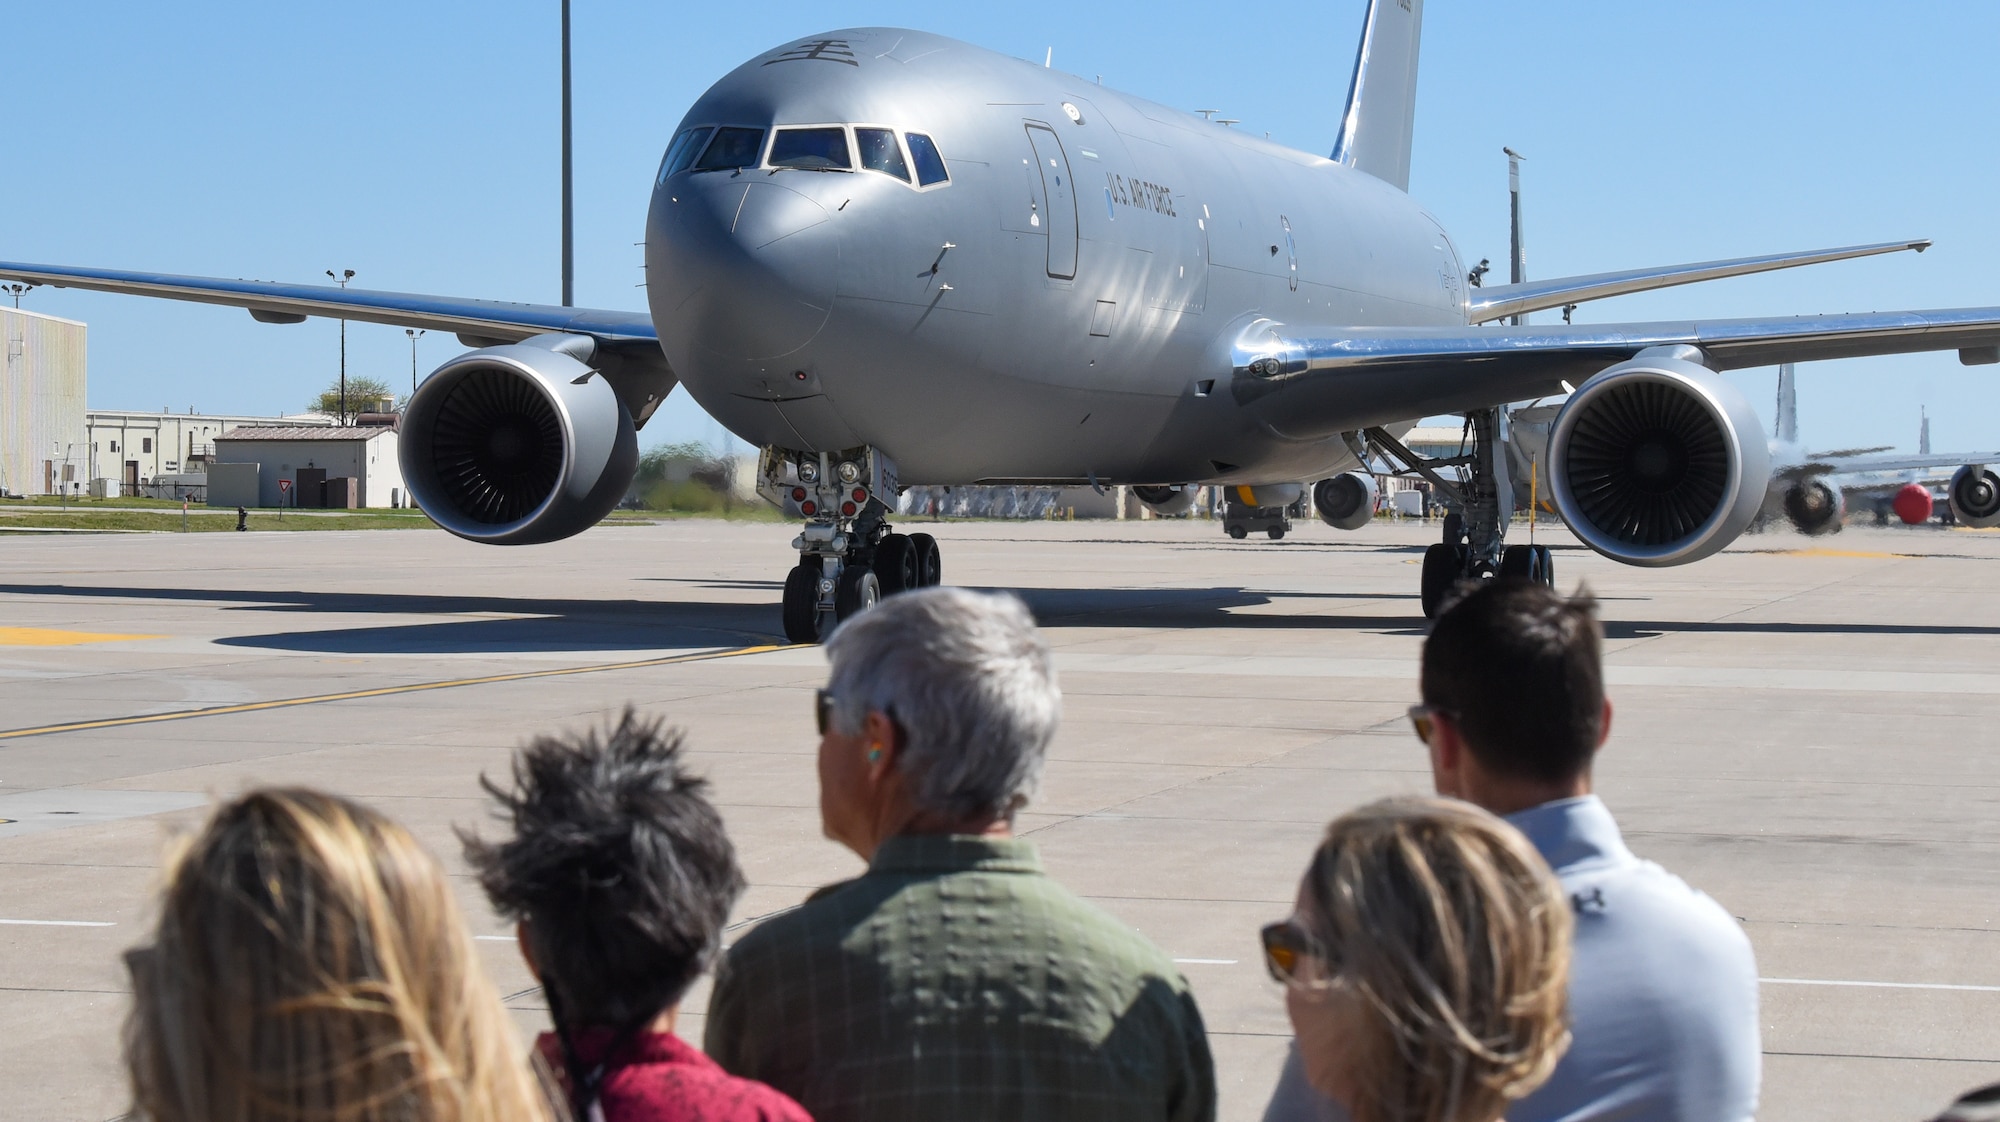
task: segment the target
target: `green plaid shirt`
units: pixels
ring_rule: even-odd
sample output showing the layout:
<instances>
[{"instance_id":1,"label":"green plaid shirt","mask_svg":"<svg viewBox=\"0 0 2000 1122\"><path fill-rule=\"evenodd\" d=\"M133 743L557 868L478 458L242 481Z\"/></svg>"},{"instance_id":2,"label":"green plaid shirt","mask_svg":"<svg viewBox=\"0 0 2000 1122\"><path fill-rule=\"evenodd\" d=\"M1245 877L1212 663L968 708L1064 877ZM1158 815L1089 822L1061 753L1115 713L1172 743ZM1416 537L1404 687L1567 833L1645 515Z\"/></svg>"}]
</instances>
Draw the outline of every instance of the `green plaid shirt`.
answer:
<instances>
[{"instance_id":1,"label":"green plaid shirt","mask_svg":"<svg viewBox=\"0 0 2000 1122\"><path fill-rule=\"evenodd\" d=\"M820 889L801 908L770 918L735 944L719 967L706 1029L705 1050L729 1072L766 1083L795 1098L820 1122L1082 1122L1211 1122L1217 1095L1203 1021L1186 983L1162 951L1109 915L1071 894L1044 874L1030 842L966 836L915 836L889 839L861 878Z\"/></svg>"}]
</instances>

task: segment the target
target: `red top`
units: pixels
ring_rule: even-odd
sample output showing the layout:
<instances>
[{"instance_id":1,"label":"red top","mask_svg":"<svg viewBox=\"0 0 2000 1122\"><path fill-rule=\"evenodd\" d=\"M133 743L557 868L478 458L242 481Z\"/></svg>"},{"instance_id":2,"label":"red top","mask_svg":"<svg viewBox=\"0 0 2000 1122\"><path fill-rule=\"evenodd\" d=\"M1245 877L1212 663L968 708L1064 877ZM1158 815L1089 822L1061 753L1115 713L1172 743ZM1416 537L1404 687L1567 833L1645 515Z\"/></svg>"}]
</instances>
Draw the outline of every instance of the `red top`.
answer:
<instances>
[{"instance_id":1,"label":"red top","mask_svg":"<svg viewBox=\"0 0 2000 1122\"><path fill-rule=\"evenodd\" d=\"M603 1080L598 1101L604 1122L813 1122L807 1112L790 1098L763 1083L731 1076L702 1052L671 1034L642 1033L620 1050L615 1063ZM593 1029L582 1032L575 1042L579 1060L587 1067L597 1064L612 1035L609 1030ZM568 1088L568 1080L559 1043L554 1033L542 1033L535 1046Z\"/></svg>"}]
</instances>

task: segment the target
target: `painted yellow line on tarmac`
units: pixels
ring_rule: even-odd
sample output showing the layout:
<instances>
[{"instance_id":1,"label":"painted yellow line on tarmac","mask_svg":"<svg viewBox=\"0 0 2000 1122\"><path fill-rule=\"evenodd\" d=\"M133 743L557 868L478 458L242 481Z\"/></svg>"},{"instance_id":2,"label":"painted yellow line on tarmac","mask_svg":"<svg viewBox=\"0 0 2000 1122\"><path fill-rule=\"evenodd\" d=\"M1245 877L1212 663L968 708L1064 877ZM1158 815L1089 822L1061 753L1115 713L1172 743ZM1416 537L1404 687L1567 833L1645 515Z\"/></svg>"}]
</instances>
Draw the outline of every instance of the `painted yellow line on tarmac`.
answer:
<instances>
[{"instance_id":1,"label":"painted yellow line on tarmac","mask_svg":"<svg viewBox=\"0 0 2000 1122\"><path fill-rule=\"evenodd\" d=\"M101 633L22 627L0 627L0 646L69 646L108 642L134 641L164 638L160 635Z\"/></svg>"},{"instance_id":2,"label":"painted yellow line on tarmac","mask_svg":"<svg viewBox=\"0 0 2000 1122\"><path fill-rule=\"evenodd\" d=\"M516 681L645 668L730 658L793 649L791 644L770 644L711 652L614 663L519 672L460 679L409 684L327 694L221 706L0 731L0 741L44 735L246 713L315 704Z\"/></svg>"}]
</instances>

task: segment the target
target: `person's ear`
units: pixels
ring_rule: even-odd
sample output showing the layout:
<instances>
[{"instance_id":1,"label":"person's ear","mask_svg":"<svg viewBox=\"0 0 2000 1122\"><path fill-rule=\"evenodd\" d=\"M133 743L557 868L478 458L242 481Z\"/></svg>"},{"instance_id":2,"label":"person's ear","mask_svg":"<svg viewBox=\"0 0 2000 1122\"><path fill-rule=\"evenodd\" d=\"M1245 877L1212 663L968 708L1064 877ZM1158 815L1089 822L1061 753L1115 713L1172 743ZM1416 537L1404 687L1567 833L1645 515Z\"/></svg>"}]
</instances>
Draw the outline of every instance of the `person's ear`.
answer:
<instances>
[{"instance_id":1,"label":"person's ear","mask_svg":"<svg viewBox=\"0 0 2000 1122\"><path fill-rule=\"evenodd\" d=\"M1432 719L1432 735L1427 745L1430 757L1435 789L1438 794L1454 797L1462 797L1462 777L1465 761L1465 749L1455 724L1450 719L1434 713Z\"/></svg>"},{"instance_id":2,"label":"person's ear","mask_svg":"<svg viewBox=\"0 0 2000 1122\"><path fill-rule=\"evenodd\" d=\"M1607 696L1603 702L1600 723L1600 731L1597 742L1597 747L1601 748L1609 739L1613 723L1613 706L1611 701Z\"/></svg>"},{"instance_id":3,"label":"person's ear","mask_svg":"<svg viewBox=\"0 0 2000 1122\"><path fill-rule=\"evenodd\" d=\"M862 730L865 758L870 778L878 782L892 770L902 749L897 727L887 715L877 711L870 711L864 721Z\"/></svg>"},{"instance_id":4,"label":"person's ear","mask_svg":"<svg viewBox=\"0 0 2000 1122\"><path fill-rule=\"evenodd\" d=\"M523 919L517 922L515 936L518 950L529 972L535 979L538 984L543 980L535 959L529 935L529 926L527 920Z\"/></svg>"}]
</instances>

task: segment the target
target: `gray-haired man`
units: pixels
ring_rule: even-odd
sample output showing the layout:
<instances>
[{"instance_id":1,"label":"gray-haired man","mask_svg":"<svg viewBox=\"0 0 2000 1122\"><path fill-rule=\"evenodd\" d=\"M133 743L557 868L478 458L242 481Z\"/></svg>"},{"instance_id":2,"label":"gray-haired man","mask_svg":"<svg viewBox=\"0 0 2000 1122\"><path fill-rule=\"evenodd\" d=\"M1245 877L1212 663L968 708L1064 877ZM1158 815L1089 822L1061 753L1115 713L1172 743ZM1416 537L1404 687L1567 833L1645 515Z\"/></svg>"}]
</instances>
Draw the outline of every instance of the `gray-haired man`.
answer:
<instances>
[{"instance_id":1,"label":"gray-haired man","mask_svg":"<svg viewBox=\"0 0 2000 1122\"><path fill-rule=\"evenodd\" d=\"M799 908L768 920L733 946L719 970L704 1041L708 1053L732 1073L766 1082L797 1099L819 1122L923 1120L1208 1120L1215 1115L1215 1083L1202 1020L1186 984L1160 949L1043 875L1032 844L1011 837L1012 818L1032 795L1059 718L1060 698L1049 651L1018 599L934 587L899 595L842 626L829 643L831 683L819 696L821 809L824 832L870 862L862 877L821 889Z\"/></svg>"}]
</instances>

